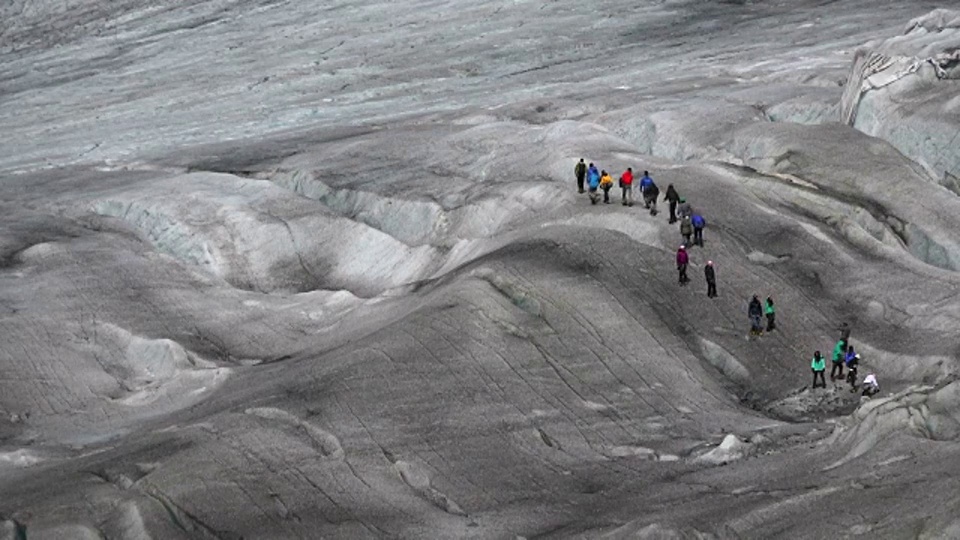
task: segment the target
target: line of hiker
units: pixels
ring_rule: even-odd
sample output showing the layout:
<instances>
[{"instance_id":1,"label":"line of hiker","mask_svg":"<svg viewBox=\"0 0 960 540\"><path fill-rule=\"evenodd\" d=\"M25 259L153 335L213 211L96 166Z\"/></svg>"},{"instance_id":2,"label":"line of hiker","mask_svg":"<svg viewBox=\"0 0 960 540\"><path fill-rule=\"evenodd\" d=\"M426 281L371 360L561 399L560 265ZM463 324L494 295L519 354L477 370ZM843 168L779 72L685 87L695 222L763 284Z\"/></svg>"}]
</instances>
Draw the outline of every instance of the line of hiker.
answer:
<instances>
[{"instance_id":1,"label":"line of hiker","mask_svg":"<svg viewBox=\"0 0 960 540\"><path fill-rule=\"evenodd\" d=\"M604 204L610 204L610 191L613 187L613 177L605 170L600 169L593 163L587 164L582 157L575 166L574 172L579 193L588 192L591 204L597 204L600 200L600 193L602 190ZM644 171L639 181L639 189L645 208L650 210L651 215L658 215L657 202L660 192L659 188L650 176L648 171ZM634 203L634 188L635 180L632 167L628 167L619 177L618 182L621 192L621 205L633 207ZM672 214L676 204L671 202L671 223L675 221Z\"/></svg>"},{"instance_id":2,"label":"line of hiker","mask_svg":"<svg viewBox=\"0 0 960 540\"><path fill-rule=\"evenodd\" d=\"M860 354L855 351L854 347L849 341L849 327L845 322L841 327L841 336L834 348L831 360L832 365L831 374L831 381L841 380L850 385L850 392L856 392L860 388L862 396L871 396L879 392L880 388L875 374L870 374L865 377L862 385L858 389L858 369L861 359ZM825 374L826 362L819 350L816 350L810 365L813 373L813 389L817 388L819 378L821 385L826 389ZM844 378L844 367L847 367L847 374Z\"/></svg>"},{"instance_id":3,"label":"line of hiker","mask_svg":"<svg viewBox=\"0 0 960 540\"><path fill-rule=\"evenodd\" d=\"M706 226L706 219L690 205L678 192L671 183L664 194L663 201L668 203L670 224L680 221L679 228L683 243L677 251L676 258L679 284L683 286L690 282L687 272L689 261L687 247L692 246L704 247L703 231ZM610 204L609 192L613 185L613 179L607 171L600 169L593 163L587 163L582 157L573 168L579 194L587 191L592 205L600 202L600 191L603 192L603 203ZM660 190L646 169L638 183L645 209L649 209L651 215L656 216L659 212L657 205L660 194ZM628 167L620 176L621 202L624 206L633 206L633 189L635 181L632 167ZM712 261L708 261L704 268L708 297L717 298L716 271Z\"/></svg>"},{"instance_id":4,"label":"line of hiker","mask_svg":"<svg viewBox=\"0 0 960 540\"><path fill-rule=\"evenodd\" d=\"M678 192L671 183L665 192L663 200L669 204L669 224L680 222L679 229L683 241L676 253L676 264L680 286L684 286L691 281L687 273L690 262L688 247L695 246L704 247L703 232L707 221ZM833 351L831 380L844 380L850 384L851 392L857 392L857 368L861 357L848 342L850 330L845 322L841 327L841 338ZM610 204L609 192L613 185L613 179L607 171L598 169L594 163L587 164L582 157L576 164L574 170L579 193L588 192L591 204L597 204L600 200L599 190L603 192L603 203ZM776 329L776 309L772 297L767 297L763 304L755 294L749 303L747 311L751 327L749 336L756 337ZM648 171L644 171L639 186L645 207L654 216L658 215L657 202L660 192ZM628 167L620 177L621 203L625 206L633 206L633 188L634 180L632 168ZM704 276L707 286L707 296L712 299L718 297L716 268L712 260L708 260L704 266ZM811 365L814 379L813 388L817 387L819 381L826 388L824 375L826 362L818 349L814 355ZM868 396L878 393L880 388L875 374L869 374L862 383L862 395ZM843 366L847 367L846 380L843 375ZM765 329L762 321L766 318Z\"/></svg>"}]
</instances>

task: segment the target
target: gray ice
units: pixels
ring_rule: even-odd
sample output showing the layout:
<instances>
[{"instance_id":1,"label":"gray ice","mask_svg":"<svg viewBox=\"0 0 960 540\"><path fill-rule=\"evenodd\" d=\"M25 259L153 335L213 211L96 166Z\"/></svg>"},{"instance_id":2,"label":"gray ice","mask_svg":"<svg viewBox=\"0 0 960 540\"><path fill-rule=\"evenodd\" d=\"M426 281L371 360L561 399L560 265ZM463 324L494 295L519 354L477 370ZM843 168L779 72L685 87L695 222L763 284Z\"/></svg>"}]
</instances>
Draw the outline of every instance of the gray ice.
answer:
<instances>
[{"instance_id":1,"label":"gray ice","mask_svg":"<svg viewBox=\"0 0 960 540\"><path fill-rule=\"evenodd\" d=\"M133 0L5 0L0 12L0 539L359 538L943 538L960 537L960 393L957 346L960 328L960 12L948 4L862 0L479 1ZM663 192L670 183L707 219L704 247L690 247L692 284L679 287L673 256L682 240L677 226L636 206L593 204L576 190L572 168L581 157L612 173L650 171ZM876 373L883 391L863 398L839 379L811 389L810 359L816 349L829 358L843 322L849 322L863 375ZM778 329L751 340L745 308L752 294L776 299ZM716 263L719 298L707 298L702 267Z\"/></svg>"}]
</instances>

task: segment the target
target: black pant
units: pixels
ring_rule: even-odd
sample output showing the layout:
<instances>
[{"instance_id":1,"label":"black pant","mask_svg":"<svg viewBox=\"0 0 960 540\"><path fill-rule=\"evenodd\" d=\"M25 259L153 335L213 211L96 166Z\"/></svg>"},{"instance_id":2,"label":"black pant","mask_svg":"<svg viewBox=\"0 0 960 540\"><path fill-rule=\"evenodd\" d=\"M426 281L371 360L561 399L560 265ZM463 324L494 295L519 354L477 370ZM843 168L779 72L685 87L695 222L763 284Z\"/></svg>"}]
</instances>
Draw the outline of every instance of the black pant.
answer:
<instances>
[{"instance_id":1,"label":"black pant","mask_svg":"<svg viewBox=\"0 0 960 540\"><path fill-rule=\"evenodd\" d=\"M679 283L682 284L688 283L689 279L687 276L687 264L678 264L679 279Z\"/></svg>"},{"instance_id":2,"label":"black pant","mask_svg":"<svg viewBox=\"0 0 960 540\"><path fill-rule=\"evenodd\" d=\"M831 374L831 378L833 381L836 377L843 378L843 361L833 361L832 365ZM835 377L835 372L837 374Z\"/></svg>"},{"instance_id":3,"label":"black pant","mask_svg":"<svg viewBox=\"0 0 960 540\"><path fill-rule=\"evenodd\" d=\"M819 377L823 387L826 388L826 385L824 377L824 370L819 371L813 370L813 388L817 388L817 379L819 375Z\"/></svg>"},{"instance_id":4,"label":"black pant","mask_svg":"<svg viewBox=\"0 0 960 540\"><path fill-rule=\"evenodd\" d=\"M767 326L766 331L769 332L775 329L776 326L775 321L775 313L767 313L766 316L767 322Z\"/></svg>"},{"instance_id":5,"label":"black pant","mask_svg":"<svg viewBox=\"0 0 960 540\"><path fill-rule=\"evenodd\" d=\"M577 176L577 183L578 191L581 193L585 192L584 191L584 180L585 180L584 176Z\"/></svg>"},{"instance_id":6,"label":"black pant","mask_svg":"<svg viewBox=\"0 0 960 540\"><path fill-rule=\"evenodd\" d=\"M707 292L708 297L717 297L716 284L714 281L708 281L707 284L708 287Z\"/></svg>"},{"instance_id":7,"label":"black pant","mask_svg":"<svg viewBox=\"0 0 960 540\"><path fill-rule=\"evenodd\" d=\"M685 246L690 246L691 244L690 239L691 235L689 234L683 234L682 237L683 235L684 242L683 242Z\"/></svg>"},{"instance_id":8,"label":"black pant","mask_svg":"<svg viewBox=\"0 0 960 540\"><path fill-rule=\"evenodd\" d=\"M694 243L698 245L703 246L703 228L698 228L694 227Z\"/></svg>"},{"instance_id":9,"label":"black pant","mask_svg":"<svg viewBox=\"0 0 960 540\"><path fill-rule=\"evenodd\" d=\"M677 221L676 212L677 202L673 200L669 200L669 223L673 223Z\"/></svg>"},{"instance_id":10,"label":"black pant","mask_svg":"<svg viewBox=\"0 0 960 540\"><path fill-rule=\"evenodd\" d=\"M857 371L856 367L850 367L846 378L847 382L851 385L851 390L855 390L857 387Z\"/></svg>"},{"instance_id":11,"label":"black pant","mask_svg":"<svg viewBox=\"0 0 960 540\"><path fill-rule=\"evenodd\" d=\"M602 187L604 194L604 198L603 202L605 203L609 203L609 196L610 186L604 186L606 187Z\"/></svg>"}]
</instances>

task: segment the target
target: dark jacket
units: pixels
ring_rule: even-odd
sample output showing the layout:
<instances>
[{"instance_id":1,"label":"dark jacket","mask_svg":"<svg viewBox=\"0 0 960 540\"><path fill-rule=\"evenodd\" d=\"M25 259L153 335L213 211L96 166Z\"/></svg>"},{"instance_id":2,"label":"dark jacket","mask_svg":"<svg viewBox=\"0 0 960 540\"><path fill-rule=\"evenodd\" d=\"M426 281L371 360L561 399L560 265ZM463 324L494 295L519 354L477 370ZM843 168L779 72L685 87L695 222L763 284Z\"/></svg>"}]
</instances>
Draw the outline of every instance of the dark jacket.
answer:
<instances>
[{"instance_id":1,"label":"dark jacket","mask_svg":"<svg viewBox=\"0 0 960 540\"><path fill-rule=\"evenodd\" d=\"M574 170L576 178L581 180L585 178L587 167L584 162L580 161L576 165Z\"/></svg>"},{"instance_id":2,"label":"dark jacket","mask_svg":"<svg viewBox=\"0 0 960 540\"><path fill-rule=\"evenodd\" d=\"M713 266L707 265L704 269L705 278L708 283L715 283L715 271Z\"/></svg>"},{"instance_id":3,"label":"dark jacket","mask_svg":"<svg viewBox=\"0 0 960 540\"><path fill-rule=\"evenodd\" d=\"M761 316L763 311L761 303L758 299L753 299L750 303L748 310L748 315L752 317L754 316L759 317Z\"/></svg>"},{"instance_id":4,"label":"dark jacket","mask_svg":"<svg viewBox=\"0 0 960 540\"><path fill-rule=\"evenodd\" d=\"M667 189L664 198L665 201L670 201L675 203L679 202L680 197L678 193L675 189L671 183Z\"/></svg>"}]
</instances>

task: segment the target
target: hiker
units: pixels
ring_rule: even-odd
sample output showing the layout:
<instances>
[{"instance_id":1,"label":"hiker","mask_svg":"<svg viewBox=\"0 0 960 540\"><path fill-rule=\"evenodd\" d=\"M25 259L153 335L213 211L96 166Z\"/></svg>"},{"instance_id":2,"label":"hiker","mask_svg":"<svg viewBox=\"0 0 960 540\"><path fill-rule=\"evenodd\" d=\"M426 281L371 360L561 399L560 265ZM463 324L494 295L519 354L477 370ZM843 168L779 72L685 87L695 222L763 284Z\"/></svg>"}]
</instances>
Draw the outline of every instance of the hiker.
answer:
<instances>
[{"instance_id":1,"label":"hiker","mask_svg":"<svg viewBox=\"0 0 960 540\"><path fill-rule=\"evenodd\" d=\"M833 353L832 360L831 380L836 380L837 377L843 379L843 367L844 355L847 344L846 340L842 339L836 343Z\"/></svg>"},{"instance_id":2,"label":"hiker","mask_svg":"<svg viewBox=\"0 0 960 540\"><path fill-rule=\"evenodd\" d=\"M592 163L589 166L587 180L588 178L588 187L590 200L593 205L597 204L599 197L598 190L600 182L600 174Z\"/></svg>"},{"instance_id":3,"label":"hiker","mask_svg":"<svg viewBox=\"0 0 960 540\"><path fill-rule=\"evenodd\" d=\"M705 226L705 220L699 213L693 213L691 217L691 223L693 227L693 240L694 244L703 247L703 229Z\"/></svg>"},{"instance_id":4,"label":"hiker","mask_svg":"<svg viewBox=\"0 0 960 540\"><path fill-rule=\"evenodd\" d=\"M851 387L850 391L854 393L857 389L857 373L860 360L860 354L855 354L846 360L846 365L848 369L847 381Z\"/></svg>"},{"instance_id":5,"label":"hiker","mask_svg":"<svg viewBox=\"0 0 960 540\"><path fill-rule=\"evenodd\" d=\"M610 204L609 196L609 192L612 187L613 183L612 177L604 170L601 172L600 187L603 191L604 195L604 204Z\"/></svg>"},{"instance_id":6,"label":"hiker","mask_svg":"<svg viewBox=\"0 0 960 540\"><path fill-rule=\"evenodd\" d=\"M775 320L775 310L774 303L771 297L767 297L766 300L765 310L765 315L767 320L767 324L766 331L769 332L773 331L776 327Z\"/></svg>"},{"instance_id":7,"label":"hiker","mask_svg":"<svg viewBox=\"0 0 960 540\"><path fill-rule=\"evenodd\" d=\"M689 216L693 214L692 206L686 200L686 199L681 197L679 200L679 203L677 211L677 217L682 218L685 216Z\"/></svg>"},{"instance_id":8,"label":"hiker","mask_svg":"<svg viewBox=\"0 0 960 540\"><path fill-rule=\"evenodd\" d=\"M758 296L754 295L748 307L748 313L751 323L751 334L758 336L762 333L761 319L762 313L762 307Z\"/></svg>"},{"instance_id":9,"label":"hiker","mask_svg":"<svg viewBox=\"0 0 960 540\"><path fill-rule=\"evenodd\" d=\"M625 206L633 206L632 184L633 180L632 168L628 167L624 173L620 176L620 186L622 190L622 204Z\"/></svg>"},{"instance_id":10,"label":"hiker","mask_svg":"<svg viewBox=\"0 0 960 540\"><path fill-rule=\"evenodd\" d=\"M824 389L826 386L824 377L825 367L825 361L818 349L814 354L811 364L811 368L813 373L813 384L812 388L816 389L818 374Z\"/></svg>"},{"instance_id":11,"label":"hiker","mask_svg":"<svg viewBox=\"0 0 960 540\"><path fill-rule=\"evenodd\" d=\"M654 182L649 189L651 205L650 214L655 217L659 212L657 208L657 200L659 196L660 191L657 185Z\"/></svg>"},{"instance_id":12,"label":"hiker","mask_svg":"<svg viewBox=\"0 0 960 540\"><path fill-rule=\"evenodd\" d=\"M681 220L680 227L680 232L683 237L684 244L689 245L691 240L691 236L693 231L691 220L689 217L685 217Z\"/></svg>"},{"instance_id":13,"label":"hiker","mask_svg":"<svg viewBox=\"0 0 960 540\"><path fill-rule=\"evenodd\" d=\"M680 199L680 197L673 184L669 184L664 197L664 201L669 201L669 223L672 224L677 221L676 212L677 205Z\"/></svg>"},{"instance_id":14,"label":"hiker","mask_svg":"<svg viewBox=\"0 0 960 540\"><path fill-rule=\"evenodd\" d=\"M645 170L639 185L642 196L643 195L645 206L645 208L649 209L650 205L647 198L647 194L649 189L653 184L653 179L649 176L649 172Z\"/></svg>"},{"instance_id":15,"label":"hiker","mask_svg":"<svg viewBox=\"0 0 960 540\"><path fill-rule=\"evenodd\" d=\"M846 351L843 356L843 365L847 367L849 371L851 364L855 365L858 360L858 356L852 344L847 344ZM847 378L849 381L849 372ZM842 374L841 375L841 379L843 379Z\"/></svg>"},{"instance_id":16,"label":"hiker","mask_svg":"<svg viewBox=\"0 0 960 540\"><path fill-rule=\"evenodd\" d=\"M676 259L677 267L679 274L679 284L682 286L690 281L687 275L687 268L689 259L684 245L681 245L677 252Z\"/></svg>"},{"instance_id":17,"label":"hiker","mask_svg":"<svg viewBox=\"0 0 960 540\"><path fill-rule=\"evenodd\" d=\"M707 294L709 298L713 298L717 296L716 285L716 276L713 262L708 260L704 269L705 277L707 284Z\"/></svg>"},{"instance_id":18,"label":"hiker","mask_svg":"<svg viewBox=\"0 0 960 540\"><path fill-rule=\"evenodd\" d=\"M600 175L600 170L596 167L594 163L590 163L587 172L587 176L588 184L592 182L595 176L597 183L599 183Z\"/></svg>"},{"instance_id":19,"label":"hiker","mask_svg":"<svg viewBox=\"0 0 960 540\"><path fill-rule=\"evenodd\" d=\"M861 395L866 396L871 396L877 394L880 390L880 388L877 380L875 374L868 374L865 378L862 385L862 390Z\"/></svg>"},{"instance_id":20,"label":"hiker","mask_svg":"<svg viewBox=\"0 0 960 540\"><path fill-rule=\"evenodd\" d=\"M656 200L659 195L659 190L647 171L645 170L640 182L640 189L643 197L645 208L650 210L652 215L656 215Z\"/></svg>"},{"instance_id":21,"label":"hiker","mask_svg":"<svg viewBox=\"0 0 960 540\"><path fill-rule=\"evenodd\" d=\"M850 325L845 321L839 325L838 329L841 333L840 340L846 343L849 339L850 333L851 332Z\"/></svg>"},{"instance_id":22,"label":"hiker","mask_svg":"<svg viewBox=\"0 0 960 540\"><path fill-rule=\"evenodd\" d=\"M582 157L575 166L574 171L577 183L578 191L580 193L584 193L584 183L586 175L587 170L587 166Z\"/></svg>"}]
</instances>

